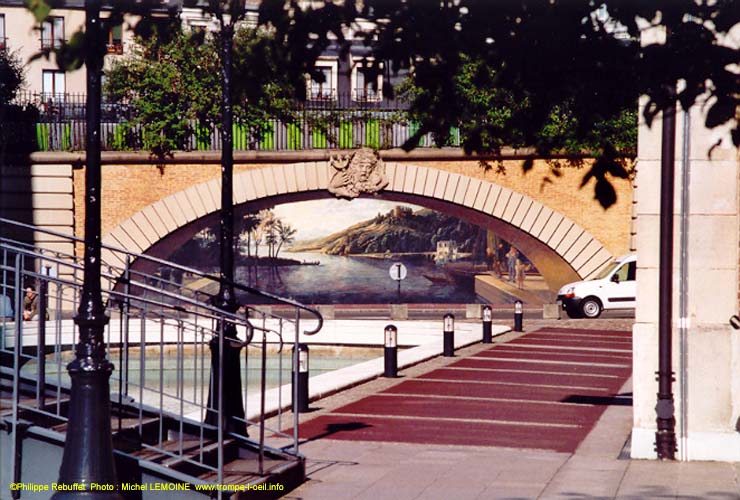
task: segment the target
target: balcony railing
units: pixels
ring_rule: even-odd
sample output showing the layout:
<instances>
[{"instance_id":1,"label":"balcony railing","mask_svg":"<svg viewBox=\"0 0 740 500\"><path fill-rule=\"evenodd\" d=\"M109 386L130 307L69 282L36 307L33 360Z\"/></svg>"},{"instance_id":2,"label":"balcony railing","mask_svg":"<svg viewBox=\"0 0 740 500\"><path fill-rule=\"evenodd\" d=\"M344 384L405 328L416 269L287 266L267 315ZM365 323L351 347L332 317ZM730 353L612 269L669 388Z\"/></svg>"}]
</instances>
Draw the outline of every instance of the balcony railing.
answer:
<instances>
[{"instance_id":1,"label":"balcony railing","mask_svg":"<svg viewBox=\"0 0 740 500\"><path fill-rule=\"evenodd\" d=\"M109 54L118 55L122 55L123 53L123 45L121 41L115 41L112 43L106 44L106 53Z\"/></svg>"},{"instance_id":2,"label":"balcony railing","mask_svg":"<svg viewBox=\"0 0 740 500\"><path fill-rule=\"evenodd\" d=\"M382 93L376 90L369 88L356 88L352 90L352 96L353 100L361 102L380 102L383 98Z\"/></svg>"},{"instance_id":3,"label":"balcony railing","mask_svg":"<svg viewBox=\"0 0 740 500\"><path fill-rule=\"evenodd\" d=\"M321 88L314 88L310 88L307 96L308 100L315 101L336 101L338 93L337 93L336 89L330 88L331 89Z\"/></svg>"},{"instance_id":4,"label":"balcony railing","mask_svg":"<svg viewBox=\"0 0 740 500\"><path fill-rule=\"evenodd\" d=\"M56 37L54 38L48 37L50 38L40 38L40 46L42 50L47 50L56 49L60 48L65 41L63 38Z\"/></svg>"}]
</instances>

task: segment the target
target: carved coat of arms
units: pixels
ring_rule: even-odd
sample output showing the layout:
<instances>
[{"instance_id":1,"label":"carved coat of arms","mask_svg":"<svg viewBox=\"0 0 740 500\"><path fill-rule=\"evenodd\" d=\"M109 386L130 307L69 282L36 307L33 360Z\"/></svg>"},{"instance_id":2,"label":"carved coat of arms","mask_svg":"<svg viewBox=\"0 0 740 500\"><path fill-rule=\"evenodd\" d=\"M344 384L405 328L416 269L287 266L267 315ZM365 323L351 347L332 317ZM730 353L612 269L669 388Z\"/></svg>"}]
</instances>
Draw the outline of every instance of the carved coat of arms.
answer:
<instances>
[{"instance_id":1,"label":"carved coat of arms","mask_svg":"<svg viewBox=\"0 0 740 500\"><path fill-rule=\"evenodd\" d=\"M347 155L331 156L329 162L336 171L329 182L329 191L339 198L353 199L364 193L375 193L386 187L389 182L385 173L385 167L377 152L369 148L362 148Z\"/></svg>"}]
</instances>

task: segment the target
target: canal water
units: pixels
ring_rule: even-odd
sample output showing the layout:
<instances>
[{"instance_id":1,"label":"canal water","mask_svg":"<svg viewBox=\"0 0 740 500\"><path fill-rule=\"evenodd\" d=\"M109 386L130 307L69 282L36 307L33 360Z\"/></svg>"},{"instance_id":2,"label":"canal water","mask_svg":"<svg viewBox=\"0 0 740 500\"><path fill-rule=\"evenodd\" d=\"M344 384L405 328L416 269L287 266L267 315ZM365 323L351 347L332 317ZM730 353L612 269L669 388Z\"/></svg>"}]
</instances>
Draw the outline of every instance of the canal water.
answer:
<instances>
[{"instance_id":1,"label":"canal water","mask_svg":"<svg viewBox=\"0 0 740 500\"><path fill-rule=\"evenodd\" d=\"M129 384L128 395L151 406L158 406L161 392L163 407L174 412L179 412L179 403L174 396L181 394L185 400L191 402L207 400L210 375L210 352L206 346L204 353L199 349L197 354L192 347L183 348L182 353L173 344L162 347L156 346L147 347L142 364L140 348L128 349L128 364L118 349L110 349L109 358L116 368L110 378L111 394L126 392L119 382L119 376L127 367ZM383 347L310 346L309 357L309 373L312 377L383 356ZM283 348L282 359L276 347L268 345L265 368L265 385L268 390L291 382L292 345ZM242 389L246 389L247 395L257 394L261 384L262 350L251 346L247 351L246 368L244 350L241 357L242 379ZM61 373L61 385L70 383L65 366L74 359L73 351L64 351L58 357L53 354L47 356L46 367L47 383L57 383L57 374ZM22 371L24 376L35 378L37 373L37 363L33 360L25 364ZM285 400L290 400L290 394L283 394ZM140 392L142 381L146 390ZM142 380L141 366L145 367Z\"/></svg>"},{"instance_id":2,"label":"canal water","mask_svg":"<svg viewBox=\"0 0 740 500\"><path fill-rule=\"evenodd\" d=\"M368 303L477 303L472 279L452 280L432 261L421 259L389 259L349 256L339 256L316 253L299 253L283 252L279 256L306 262L318 262L318 265L287 266L273 268L259 267L256 286L262 289L309 304ZM402 262L408 270L407 277L401 282L399 299L398 282L391 279L389 271L394 262ZM249 278L255 286L253 272L248 271L246 267L239 267L236 271L237 281L246 283Z\"/></svg>"}]
</instances>

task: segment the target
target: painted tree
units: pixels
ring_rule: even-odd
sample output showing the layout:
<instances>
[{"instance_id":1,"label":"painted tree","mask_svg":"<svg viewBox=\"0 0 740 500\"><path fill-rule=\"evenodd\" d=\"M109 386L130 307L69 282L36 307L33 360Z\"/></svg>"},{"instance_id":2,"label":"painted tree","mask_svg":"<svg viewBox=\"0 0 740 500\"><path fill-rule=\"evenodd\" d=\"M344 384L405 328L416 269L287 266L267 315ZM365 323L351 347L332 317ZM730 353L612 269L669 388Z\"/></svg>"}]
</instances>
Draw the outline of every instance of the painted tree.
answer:
<instances>
[{"instance_id":1,"label":"painted tree","mask_svg":"<svg viewBox=\"0 0 740 500\"><path fill-rule=\"evenodd\" d=\"M283 220L278 219L275 225L278 242L277 247L275 251L275 257L277 258L281 249L284 244L288 244L292 243L295 239L295 235L297 231L289 224L282 221Z\"/></svg>"}]
</instances>

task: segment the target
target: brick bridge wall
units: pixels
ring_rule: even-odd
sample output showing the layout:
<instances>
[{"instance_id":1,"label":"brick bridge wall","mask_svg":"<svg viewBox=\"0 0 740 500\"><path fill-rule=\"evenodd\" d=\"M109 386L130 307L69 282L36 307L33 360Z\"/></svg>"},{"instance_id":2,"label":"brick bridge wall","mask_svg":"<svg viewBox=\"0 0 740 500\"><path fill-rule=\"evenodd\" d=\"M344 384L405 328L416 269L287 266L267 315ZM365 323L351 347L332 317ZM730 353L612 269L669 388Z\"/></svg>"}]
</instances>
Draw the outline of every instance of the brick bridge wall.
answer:
<instances>
[{"instance_id":1,"label":"brick bridge wall","mask_svg":"<svg viewBox=\"0 0 740 500\"><path fill-rule=\"evenodd\" d=\"M382 151L381 156L387 164L410 165L436 170L494 184L531 198L570 219L594 237L613 256L631 251L633 200L633 188L630 180L611 179L617 193L617 203L605 211L594 198L594 180L580 187L586 168L576 168L561 160L560 177L551 175L552 160L536 160L532 169L525 174L522 169L523 154L511 152L487 169L482 166L480 160L467 157L459 150L419 150L408 153L397 151ZM146 153L104 153L102 172L102 231L104 236L120 224L150 205L193 186L220 179L219 153L181 153L161 167L154 164ZM84 204L84 155L64 153L35 153L30 159L35 165L30 171L41 171L50 176L56 171L67 179L64 184L72 188L71 201L65 198L63 226L73 217L74 234L83 238ZM302 151L277 153L244 152L235 154L235 173L305 162L327 162L329 151ZM27 185L38 193L45 181L36 181ZM12 170L22 176L22 166ZM424 204L422 199L414 199L417 204ZM11 184L4 182L2 189Z\"/></svg>"}]
</instances>

